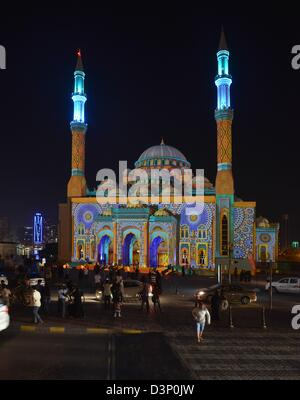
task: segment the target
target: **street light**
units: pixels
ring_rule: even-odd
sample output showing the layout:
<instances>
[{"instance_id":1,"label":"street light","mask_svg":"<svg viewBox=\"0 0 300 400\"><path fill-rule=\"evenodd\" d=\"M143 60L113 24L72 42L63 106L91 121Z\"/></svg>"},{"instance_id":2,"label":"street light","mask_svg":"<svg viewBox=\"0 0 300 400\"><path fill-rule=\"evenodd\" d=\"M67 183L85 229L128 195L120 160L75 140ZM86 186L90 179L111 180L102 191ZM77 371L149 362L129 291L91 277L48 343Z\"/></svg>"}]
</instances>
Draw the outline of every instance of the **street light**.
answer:
<instances>
[{"instance_id":1,"label":"street light","mask_svg":"<svg viewBox=\"0 0 300 400\"><path fill-rule=\"evenodd\" d=\"M231 242L229 245L229 259L228 274L228 281L230 285L231 283L231 257L232 259L231 255L232 256L233 245Z\"/></svg>"},{"instance_id":2,"label":"street light","mask_svg":"<svg viewBox=\"0 0 300 400\"><path fill-rule=\"evenodd\" d=\"M269 260L270 277L269 295L269 301L270 299L269 307L271 311L272 309L273 300L272 296L273 292L272 285L272 260Z\"/></svg>"}]
</instances>

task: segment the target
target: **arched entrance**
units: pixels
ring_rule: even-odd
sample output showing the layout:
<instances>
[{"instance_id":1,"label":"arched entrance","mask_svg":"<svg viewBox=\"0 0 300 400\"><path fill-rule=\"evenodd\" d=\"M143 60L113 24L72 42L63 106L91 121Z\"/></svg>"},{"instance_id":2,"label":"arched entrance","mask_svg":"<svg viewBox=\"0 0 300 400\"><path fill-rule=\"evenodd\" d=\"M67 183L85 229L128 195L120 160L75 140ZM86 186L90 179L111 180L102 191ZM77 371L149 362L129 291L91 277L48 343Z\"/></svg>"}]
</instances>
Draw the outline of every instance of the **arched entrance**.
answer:
<instances>
[{"instance_id":1,"label":"arched entrance","mask_svg":"<svg viewBox=\"0 0 300 400\"><path fill-rule=\"evenodd\" d=\"M113 244L111 238L107 235L103 235L101 239L98 246L98 261L102 264L112 264L113 262Z\"/></svg>"},{"instance_id":2,"label":"arched entrance","mask_svg":"<svg viewBox=\"0 0 300 400\"><path fill-rule=\"evenodd\" d=\"M140 263L140 243L135 234L130 232L126 236L123 243L123 247L122 262L124 266L135 265L136 265Z\"/></svg>"},{"instance_id":3,"label":"arched entrance","mask_svg":"<svg viewBox=\"0 0 300 400\"><path fill-rule=\"evenodd\" d=\"M166 246L166 241L160 236L156 236L152 241L150 248L150 267L154 267L167 266L169 263L169 257L168 250Z\"/></svg>"}]
</instances>

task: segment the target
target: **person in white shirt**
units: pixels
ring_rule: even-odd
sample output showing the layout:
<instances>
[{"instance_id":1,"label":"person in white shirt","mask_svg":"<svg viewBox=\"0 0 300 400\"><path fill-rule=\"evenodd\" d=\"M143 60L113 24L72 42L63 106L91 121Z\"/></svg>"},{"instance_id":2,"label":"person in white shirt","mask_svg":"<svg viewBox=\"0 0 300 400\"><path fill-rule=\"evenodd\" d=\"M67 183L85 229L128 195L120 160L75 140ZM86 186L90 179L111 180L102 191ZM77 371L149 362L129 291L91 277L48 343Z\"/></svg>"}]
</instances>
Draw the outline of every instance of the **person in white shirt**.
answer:
<instances>
[{"instance_id":1,"label":"person in white shirt","mask_svg":"<svg viewBox=\"0 0 300 400\"><path fill-rule=\"evenodd\" d=\"M199 301L196 306L192 311L192 314L196 322L197 334L198 343L202 342L203 341L203 337L202 337L205 326L206 320L207 318L207 322L209 326L210 325L211 319L210 314L203 302Z\"/></svg>"},{"instance_id":2,"label":"person in white shirt","mask_svg":"<svg viewBox=\"0 0 300 400\"><path fill-rule=\"evenodd\" d=\"M108 278L107 278L104 284L103 294L104 298L104 309L110 309L110 305L112 293L111 292L112 284L110 283Z\"/></svg>"},{"instance_id":3,"label":"person in white shirt","mask_svg":"<svg viewBox=\"0 0 300 400\"><path fill-rule=\"evenodd\" d=\"M32 294L32 306L33 310L34 322L35 324L39 323L43 323L43 321L40 316L38 312L41 306L41 295L39 291L34 288Z\"/></svg>"}]
</instances>

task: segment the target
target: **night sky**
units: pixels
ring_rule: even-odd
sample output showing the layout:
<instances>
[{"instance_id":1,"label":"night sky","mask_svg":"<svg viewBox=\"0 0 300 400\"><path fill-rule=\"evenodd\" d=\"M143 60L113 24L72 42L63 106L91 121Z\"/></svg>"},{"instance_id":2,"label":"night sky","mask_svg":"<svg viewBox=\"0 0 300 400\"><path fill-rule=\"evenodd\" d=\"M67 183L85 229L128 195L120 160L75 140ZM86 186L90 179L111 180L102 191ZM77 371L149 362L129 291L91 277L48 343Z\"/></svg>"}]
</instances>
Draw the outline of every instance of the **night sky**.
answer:
<instances>
[{"instance_id":1,"label":"night sky","mask_svg":"<svg viewBox=\"0 0 300 400\"><path fill-rule=\"evenodd\" d=\"M47 14L24 16L2 16L0 28L0 44L7 48L7 70L0 70L1 134L0 175L1 182L0 215L8 215L14 224L21 225L31 223L33 213L40 210L55 221L59 202L65 202L71 162L71 135L69 124L72 118L73 73L76 62L76 49L81 48L86 75L86 118L88 125L86 140L86 176L91 190L95 185L96 172L101 168L117 168L119 160L128 160L131 167L145 149L160 142L162 136L165 142L181 150L194 168L204 168L206 177L214 183L216 172L216 127L214 117L216 102L216 90L214 79L217 69L216 55L222 23L224 27L230 52L230 71L232 75L231 100L235 113L233 124L233 166L236 194L244 200L257 202L257 216L263 215L275 222L285 213L289 214L291 238L300 240L299 185L299 153L300 135L299 116L300 70L294 71L291 67L291 48L300 42L300 25L291 9L290 16L225 15L194 10L163 15L112 13L99 10L93 14L81 16Z\"/></svg>"}]
</instances>

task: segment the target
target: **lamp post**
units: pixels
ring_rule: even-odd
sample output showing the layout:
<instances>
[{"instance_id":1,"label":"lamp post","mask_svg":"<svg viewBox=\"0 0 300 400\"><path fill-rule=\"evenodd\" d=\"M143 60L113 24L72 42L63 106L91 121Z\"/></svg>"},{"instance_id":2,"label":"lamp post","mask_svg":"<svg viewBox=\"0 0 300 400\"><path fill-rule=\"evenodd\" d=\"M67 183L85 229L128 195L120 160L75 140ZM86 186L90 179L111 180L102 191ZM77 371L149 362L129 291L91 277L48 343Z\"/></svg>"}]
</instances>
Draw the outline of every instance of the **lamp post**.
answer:
<instances>
[{"instance_id":1,"label":"lamp post","mask_svg":"<svg viewBox=\"0 0 300 400\"><path fill-rule=\"evenodd\" d=\"M269 305L269 309L272 310L273 300L273 296L272 298L273 293L272 284L272 260L269 260L270 276L270 281L269 294L269 298L270 302Z\"/></svg>"},{"instance_id":2,"label":"lamp post","mask_svg":"<svg viewBox=\"0 0 300 400\"><path fill-rule=\"evenodd\" d=\"M229 258L228 273L228 281L230 285L231 283L231 261L232 255L233 245L231 242L229 245Z\"/></svg>"}]
</instances>

